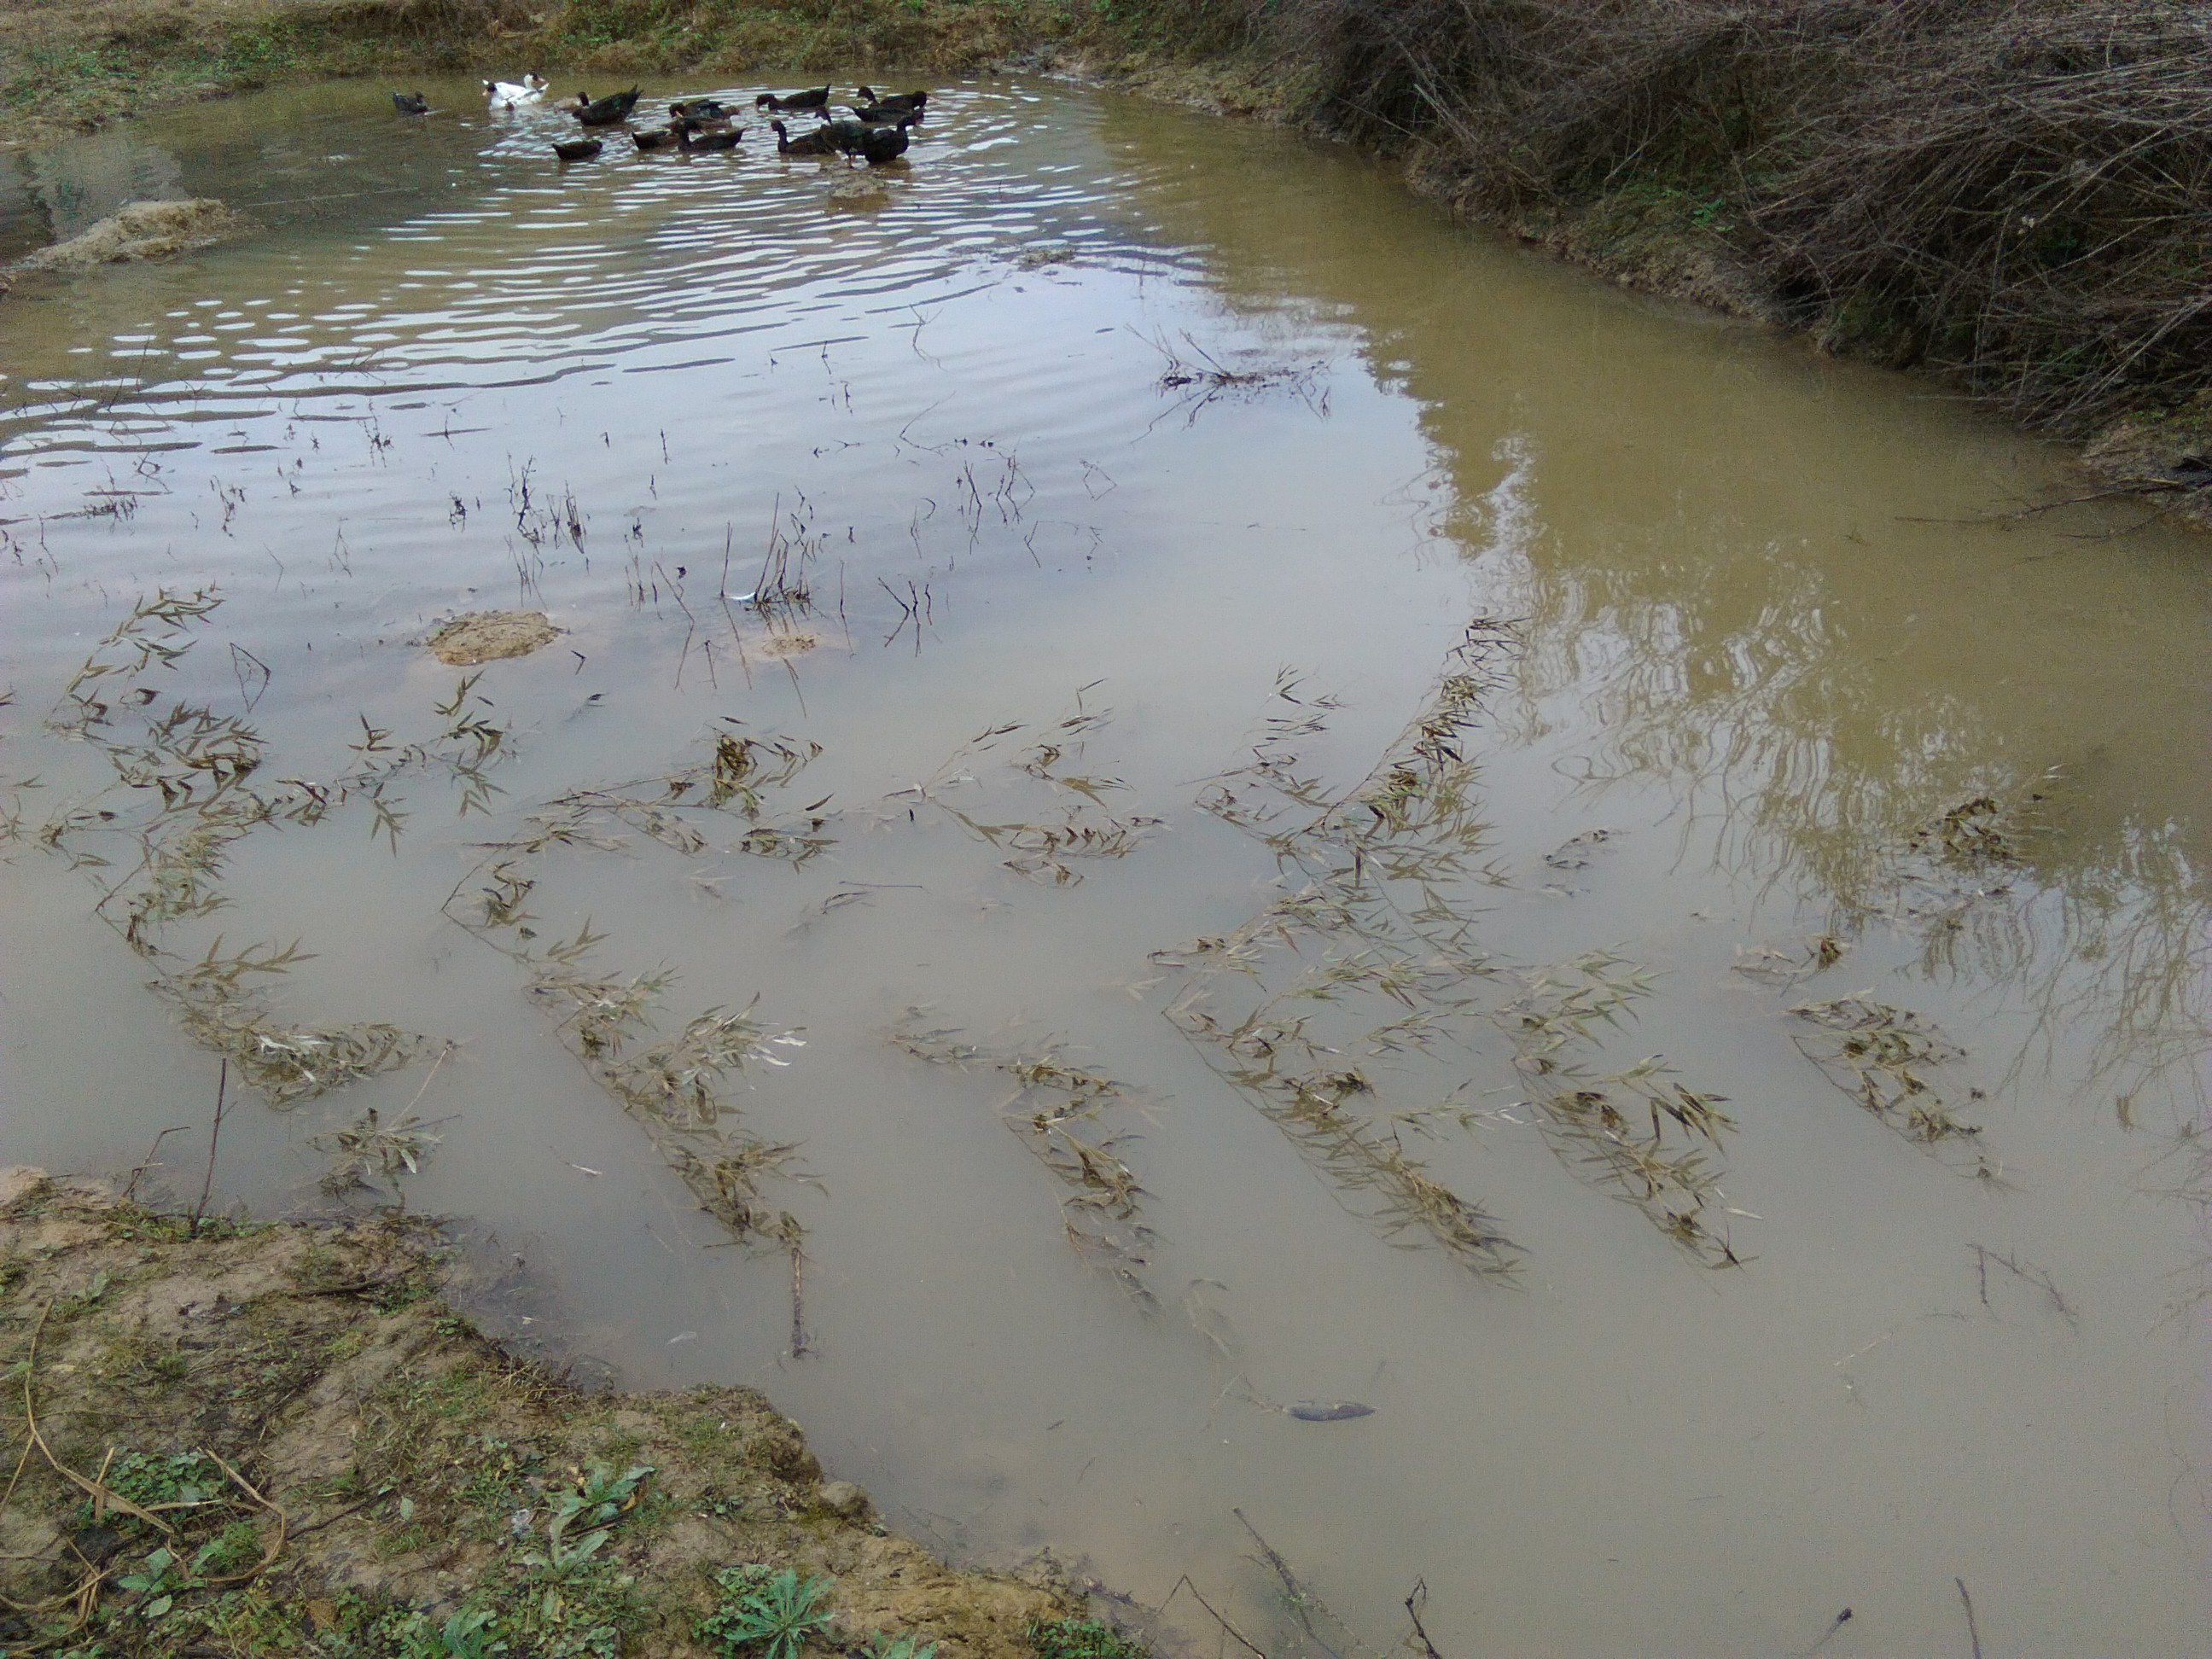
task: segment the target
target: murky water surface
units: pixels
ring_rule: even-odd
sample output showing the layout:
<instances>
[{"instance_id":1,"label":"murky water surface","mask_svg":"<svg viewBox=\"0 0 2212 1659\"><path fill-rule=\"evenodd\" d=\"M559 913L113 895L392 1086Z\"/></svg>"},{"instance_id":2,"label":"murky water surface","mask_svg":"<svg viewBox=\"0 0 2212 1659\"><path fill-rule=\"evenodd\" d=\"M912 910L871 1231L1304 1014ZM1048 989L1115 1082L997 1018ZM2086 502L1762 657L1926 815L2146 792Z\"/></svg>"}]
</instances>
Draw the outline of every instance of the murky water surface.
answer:
<instances>
[{"instance_id":1,"label":"murky water surface","mask_svg":"<svg viewBox=\"0 0 2212 1659\"><path fill-rule=\"evenodd\" d=\"M264 1082L225 1127L220 1190L259 1213L315 1208L333 1136L369 1109L428 1129L406 1203L481 1223L550 1291L538 1327L634 1384L760 1383L900 1525L957 1554L1003 1559L1048 1541L1148 1602L1190 1577L1283 1651L1303 1644L1238 1510L1364 1644L1388 1646L1417 1578L1444 1652L1741 1654L1829 1653L1965 1652L1964 1579L1991 1655L2201 1652L2207 1518L2201 1046L2211 765L2204 544L2119 514L1990 521L2066 484L2049 453L1914 386L1620 295L1442 222L1359 161L1271 133L1050 87L953 89L906 169L875 179L765 153L554 165L548 116L487 119L459 86L413 124L366 85L237 100L0 161L0 240L13 256L146 192L221 195L262 230L173 264L22 282L0 310L5 670L5 1156L122 1170L167 1125L159 1174L196 1184L216 1047ZM564 633L527 659L448 669L421 641L453 612L543 609ZM1369 1415L1308 1422L1296 1402L1361 1402ZM398 1066L319 1094L344 1059Z\"/></svg>"}]
</instances>

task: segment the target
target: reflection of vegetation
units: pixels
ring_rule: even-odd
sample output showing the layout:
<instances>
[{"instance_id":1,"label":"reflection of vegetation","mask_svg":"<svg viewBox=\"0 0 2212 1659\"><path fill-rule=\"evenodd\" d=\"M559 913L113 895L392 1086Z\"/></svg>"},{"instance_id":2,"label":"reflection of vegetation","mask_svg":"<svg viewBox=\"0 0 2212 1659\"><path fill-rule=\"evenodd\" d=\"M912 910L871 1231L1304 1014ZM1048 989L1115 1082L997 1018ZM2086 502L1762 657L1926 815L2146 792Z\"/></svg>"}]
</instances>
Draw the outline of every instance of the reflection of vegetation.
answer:
<instances>
[{"instance_id":1,"label":"reflection of vegetation","mask_svg":"<svg viewBox=\"0 0 2212 1659\"><path fill-rule=\"evenodd\" d=\"M2048 704L2000 698L1994 688L2015 682L2032 647L1999 629L1947 632L1941 658L1877 610L1878 599L1837 593L1822 565L1756 549L1731 557L1723 535L1714 555L1690 563L1657 556L1574 566L1547 546L1530 545L1520 602L1532 615L1519 687L1519 717L1533 737L1546 701L1571 693L1592 708L1597 744L1582 774L1593 792L1628 778L1660 781L1714 826L1716 860L1759 886L1788 879L1827 905L1826 934L1840 945L1875 927L1915 940L1923 975L2006 981L2039 1016L2035 1042L2012 1062L2011 1076L2055 1059L2060 1040L2081 1043L2080 1085L2123 1095L2165 1090L2197 1100L2191 1060L2204 1052L2212 980L2212 890L2205 886L2202 816L2173 793L2172 768L2142 771L2133 789L2087 783L2088 762L2057 765L2048 733L2026 723ZM1887 666L1911 651L1917 682Z\"/></svg>"}]
</instances>

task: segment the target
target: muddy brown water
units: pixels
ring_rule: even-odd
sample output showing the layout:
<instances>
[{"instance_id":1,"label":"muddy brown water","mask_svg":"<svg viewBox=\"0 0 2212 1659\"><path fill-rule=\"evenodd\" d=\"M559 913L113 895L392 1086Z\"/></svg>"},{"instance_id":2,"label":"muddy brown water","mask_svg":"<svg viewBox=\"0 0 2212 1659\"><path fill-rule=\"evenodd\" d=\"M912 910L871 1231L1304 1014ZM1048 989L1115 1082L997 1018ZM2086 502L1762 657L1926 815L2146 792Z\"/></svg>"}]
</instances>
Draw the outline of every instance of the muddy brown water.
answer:
<instances>
[{"instance_id":1,"label":"muddy brown water","mask_svg":"<svg viewBox=\"0 0 2212 1659\"><path fill-rule=\"evenodd\" d=\"M2211 582L2203 543L2106 507L1999 520L2075 486L2052 453L1915 384L1606 288L1443 222L1360 159L1273 133L1062 88L1000 82L947 90L908 166L877 179L767 153L553 162L548 116L487 117L459 85L410 123L371 85L264 95L158 118L0 163L0 241L12 258L145 193L222 197L262 228L175 263L22 282L0 307L0 575L5 668L5 1157L119 1170L170 1124L155 1178L191 1193L218 1071L149 979L264 940L313 954L267 981L264 1029L383 1022L455 1048L276 1111L247 1091L224 1125L218 1200L266 1213L317 1206L323 1139L371 1107L431 1128L407 1205L466 1218L554 1291L516 1332L644 1387L729 1378L763 1385L899 1526L957 1556L1006 1560L1047 1542L1146 1603L1189 1577L1271 1652L1389 1647L1416 1580L1445 1654L1772 1654L1845 1653L1967 1652L1963 1578L1989 1654L2199 1653L2208 1617L2203 1103ZM794 1356L788 1256L736 1245L576 1058L530 976L588 923L590 975L666 972L658 1035L716 1006L793 1036L724 1081L725 1129L801 1149L760 1196L803 1224L804 1352ZM504 733L477 790L429 762L392 775L396 842L358 795L324 819L241 830L137 955L94 907L196 818L118 773L179 696L255 728L266 799L477 716ZM456 921L556 798L697 767L720 732L822 748L759 818L829 843L794 866L729 812L697 814L701 845L604 817L526 859L528 937ZM161 590L220 595L177 664L96 679L108 721L76 741L64 688L134 605ZM536 655L486 665L465 698L419 641L456 612L543 609L565 633ZM900 1029L1111 1077L1121 1091L1079 1098L895 1046ZM1653 1152L1639 1082L1729 1115L1710 1139L1653 1116L1686 1186L1638 1186L1623 1158ZM1511 1244L1455 1255L1404 1208L1408 1160ZM1328 1607L1302 1629L1237 1516L1239 1509ZM1425 750L1404 741L1452 672L1478 682ZM751 605L773 538L806 607ZM1878 1029L1831 1031L1789 1010L1856 997ZM1371 1413L1306 1422L1283 1407L1357 1401ZM1274 993L1269 1030L1215 1040ZM1169 1623L1217 1640L1186 1595Z\"/></svg>"}]
</instances>

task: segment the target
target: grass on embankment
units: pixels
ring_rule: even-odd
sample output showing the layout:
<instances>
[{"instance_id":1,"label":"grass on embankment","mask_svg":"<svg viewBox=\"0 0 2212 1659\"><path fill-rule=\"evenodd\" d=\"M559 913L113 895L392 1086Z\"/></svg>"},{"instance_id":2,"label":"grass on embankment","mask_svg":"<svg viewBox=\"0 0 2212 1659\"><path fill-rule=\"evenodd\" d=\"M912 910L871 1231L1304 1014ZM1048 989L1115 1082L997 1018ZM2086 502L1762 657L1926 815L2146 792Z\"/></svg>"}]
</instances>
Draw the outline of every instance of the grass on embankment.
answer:
<instances>
[{"instance_id":1,"label":"grass on embankment","mask_svg":"<svg viewBox=\"0 0 2212 1659\"><path fill-rule=\"evenodd\" d=\"M1144 1659L1144 1650L1079 1619L1060 1589L944 1567L913 1544L883 1534L858 1487L824 1480L798 1428L750 1389L702 1388L671 1395L586 1394L493 1346L438 1297L445 1266L430 1228L398 1220L309 1225L191 1224L35 1171L0 1170L0 1652L262 1659L615 1659L624 1653L763 1659L762 1618L796 1605L804 1615L790 1659L903 1658L1052 1659L1074 1641L1097 1659Z\"/></svg>"}]
</instances>

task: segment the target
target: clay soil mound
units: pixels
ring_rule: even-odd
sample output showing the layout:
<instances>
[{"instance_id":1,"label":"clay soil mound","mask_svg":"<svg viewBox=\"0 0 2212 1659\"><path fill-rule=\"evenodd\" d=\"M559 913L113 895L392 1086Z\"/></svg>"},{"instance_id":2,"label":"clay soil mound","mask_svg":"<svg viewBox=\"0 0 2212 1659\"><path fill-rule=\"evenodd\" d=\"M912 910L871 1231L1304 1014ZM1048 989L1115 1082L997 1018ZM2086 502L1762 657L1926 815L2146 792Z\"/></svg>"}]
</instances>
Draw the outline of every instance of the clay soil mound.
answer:
<instances>
[{"instance_id":1,"label":"clay soil mound","mask_svg":"<svg viewBox=\"0 0 2212 1659\"><path fill-rule=\"evenodd\" d=\"M130 203L77 236L33 253L22 263L33 268L63 270L88 269L105 264L136 262L167 258L208 245L235 233L247 222L218 199L198 198L179 201L143 201Z\"/></svg>"},{"instance_id":2,"label":"clay soil mound","mask_svg":"<svg viewBox=\"0 0 2212 1659\"><path fill-rule=\"evenodd\" d=\"M445 664L467 665L530 654L550 642L560 632L542 612L532 611L490 611L460 615L441 626L425 641L429 649Z\"/></svg>"}]
</instances>

